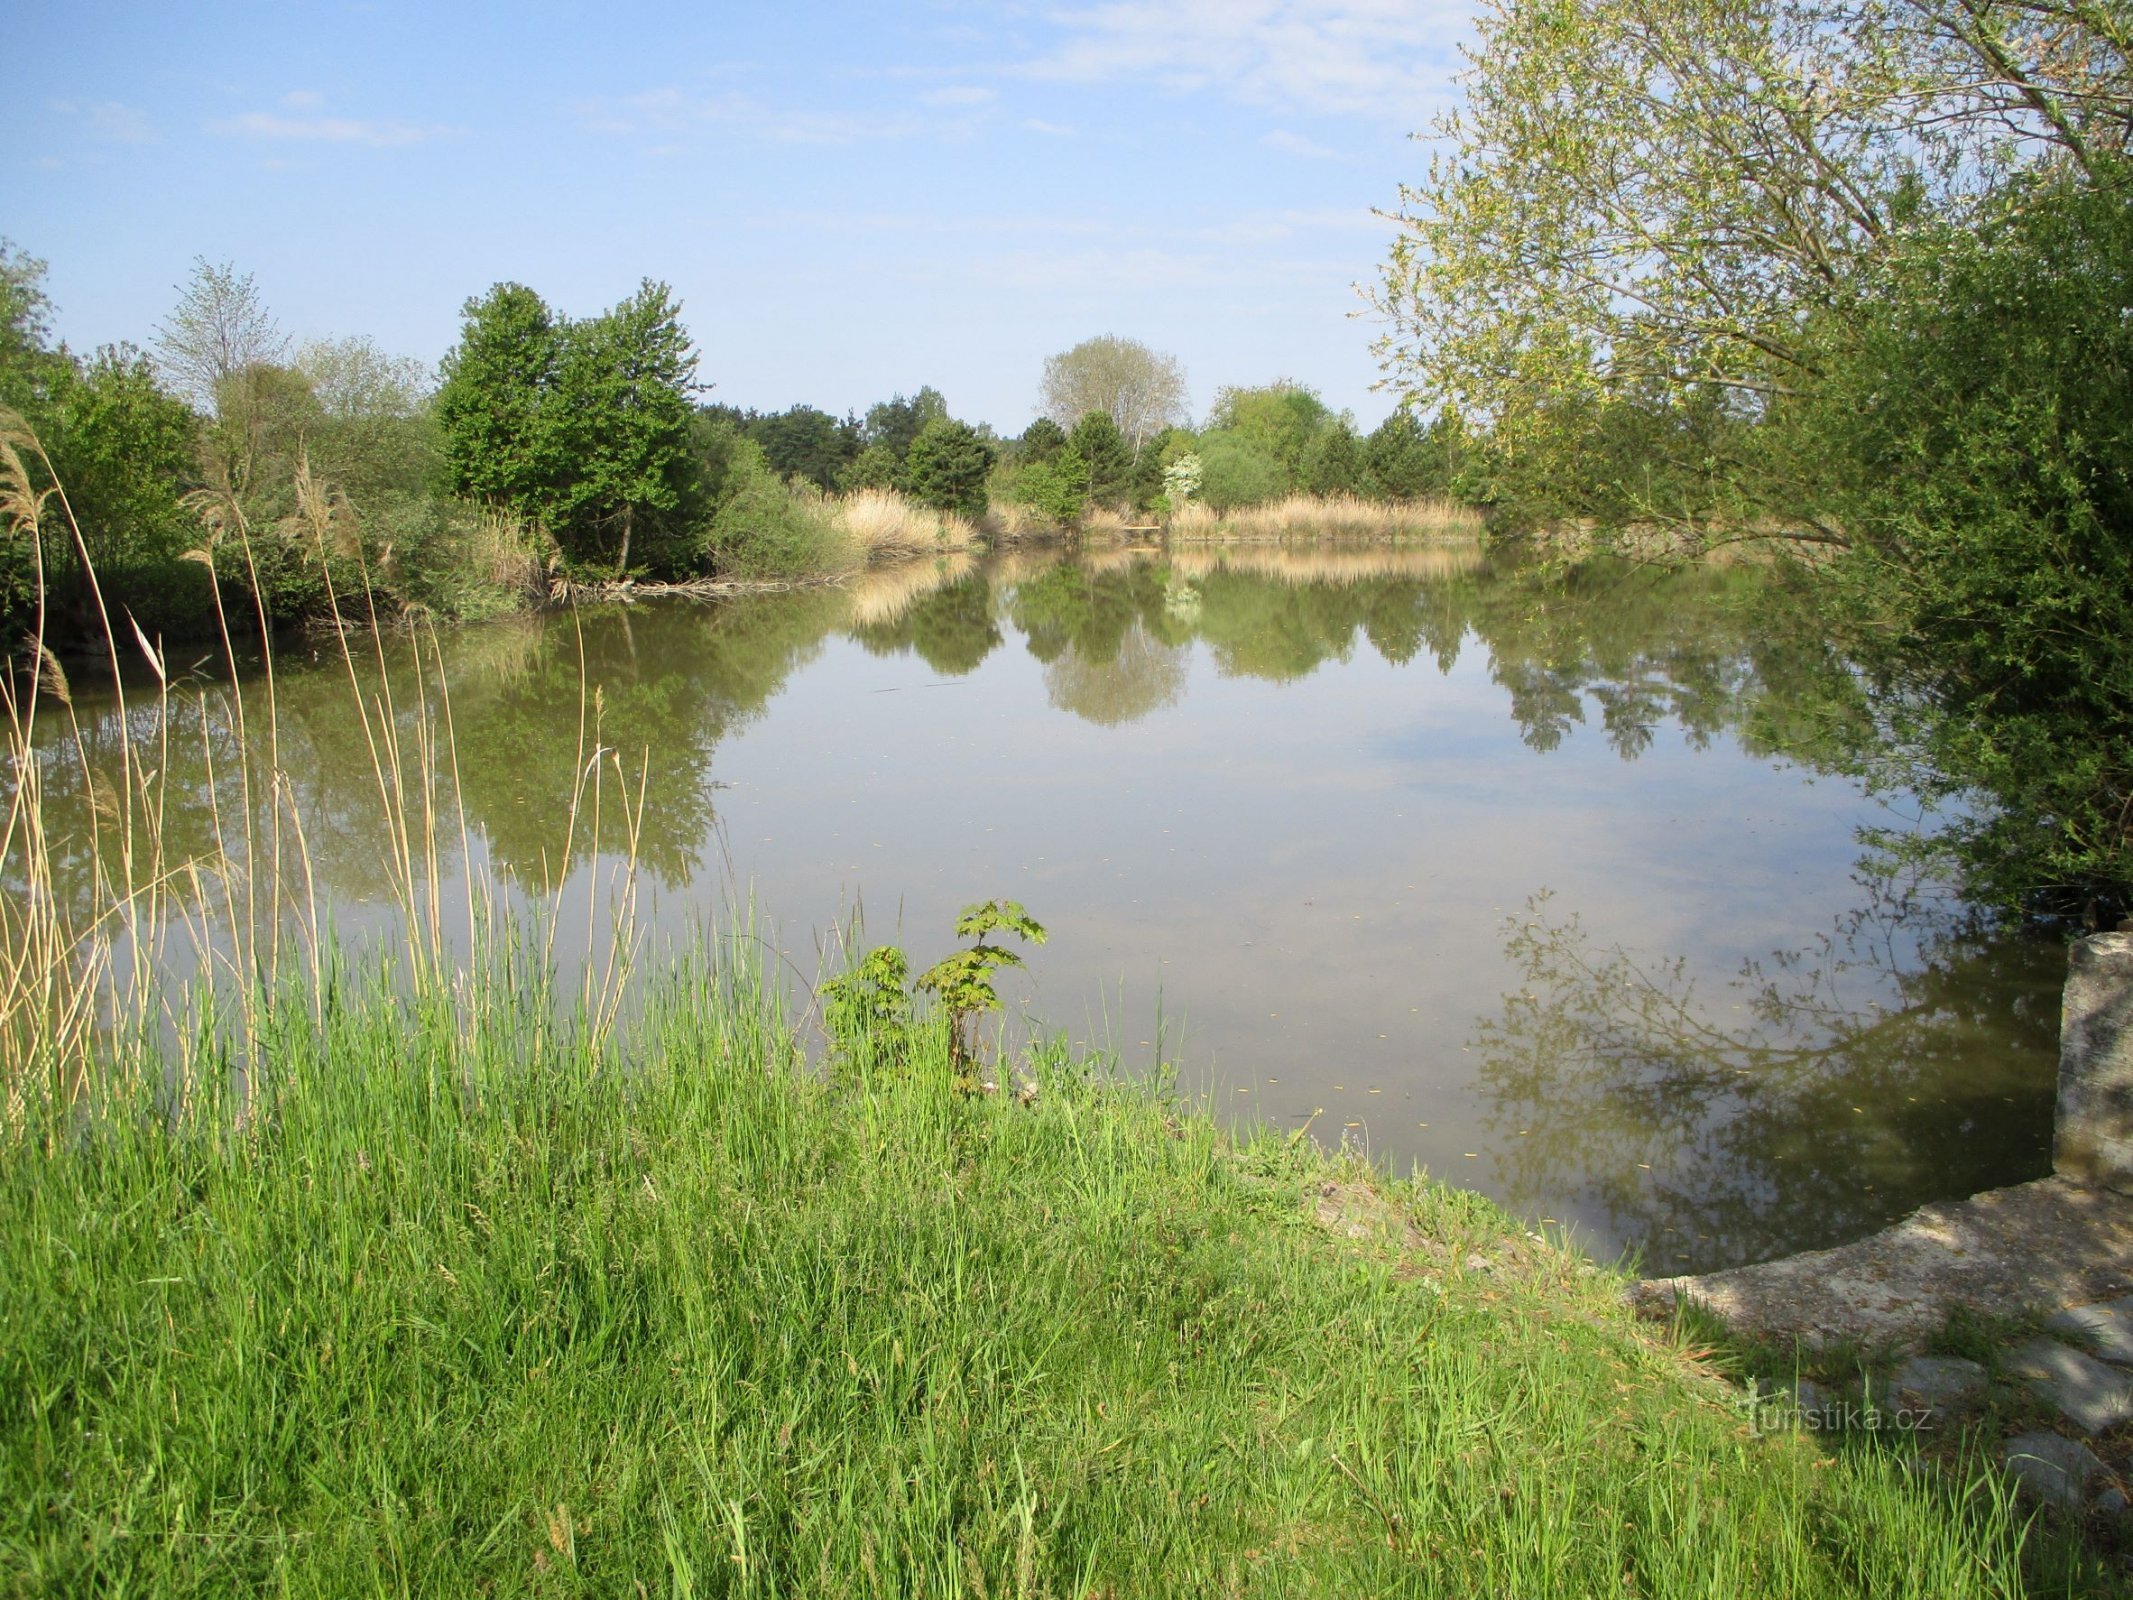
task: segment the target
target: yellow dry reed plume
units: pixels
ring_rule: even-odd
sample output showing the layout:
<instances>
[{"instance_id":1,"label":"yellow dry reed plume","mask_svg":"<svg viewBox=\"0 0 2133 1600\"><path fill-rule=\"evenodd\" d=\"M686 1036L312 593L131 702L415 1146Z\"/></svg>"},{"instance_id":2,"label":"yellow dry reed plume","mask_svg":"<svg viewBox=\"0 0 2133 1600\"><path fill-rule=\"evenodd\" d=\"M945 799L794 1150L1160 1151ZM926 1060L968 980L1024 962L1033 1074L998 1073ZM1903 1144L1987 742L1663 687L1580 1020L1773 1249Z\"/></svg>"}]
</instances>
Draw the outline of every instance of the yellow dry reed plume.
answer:
<instances>
[{"instance_id":1,"label":"yellow dry reed plume","mask_svg":"<svg viewBox=\"0 0 2133 1600\"><path fill-rule=\"evenodd\" d=\"M966 518L921 507L894 490L872 489L852 492L830 503L830 524L864 561L891 556L968 549L978 541L978 528Z\"/></svg>"},{"instance_id":2,"label":"yellow dry reed plume","mask_svg":"<svg viewBox=\"0 0 2133 1600\"><path fill-rule=\"evenodd\" d=\"M1219 512L1197 501L1180 508L1169 520L1165 529L1172 539L1265 539L1478 537L1483 530L1482 515L1473 508L1441 500L1380 501L1351 496L1294 496L1276 501Z\"/></svg>"}]
</instances>

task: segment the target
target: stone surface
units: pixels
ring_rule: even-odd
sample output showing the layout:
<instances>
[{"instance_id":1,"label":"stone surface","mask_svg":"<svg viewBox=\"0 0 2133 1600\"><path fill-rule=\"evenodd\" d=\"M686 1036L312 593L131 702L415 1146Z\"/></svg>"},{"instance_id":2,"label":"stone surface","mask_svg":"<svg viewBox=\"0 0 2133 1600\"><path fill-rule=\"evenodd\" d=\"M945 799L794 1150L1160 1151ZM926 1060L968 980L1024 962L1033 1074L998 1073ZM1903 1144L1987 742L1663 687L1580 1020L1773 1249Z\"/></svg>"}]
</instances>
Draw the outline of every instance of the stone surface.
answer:
<instances>
[{"instance_id":1,"label":"stone surface","mask_svg":"<svg viewBox=\"0 0 2133 1600\"><path fill-rule=\"evenodd\" d=\"M2095 1509L2099 1514L2112 1518L2124 1518L2133 1507L2126 1494L2120 1489L2114 1487L2104 1491L2095 1501Z\"/></svg>"},{"instance_id":2,"label":"stone surface","mask_svg":"<svg viewBox=\"0 0 2133 1600\"><path fill-rule=\"evenodd\" d=\"M1997 1315L2014 1308L2093 1304L2133 1293L2133 1197L2055 1177L1923 1208L1887 1230L1852 1244L1703 1276L1643 1280L1631 1293L1639 1309L1663 1315L1680 1295L1700 1303L1736 1328L1815 1342L1842 1337L1916 1345L1935 1332L1955 1305Z\"/></svg>"},{"instance_id":3,"label":"stone surface","mask_svg":"<svg viewBox=\"0 0 2133 1600\"><path fill-rule=\"evenodd\" d=\"M2021 1485L2037 1499L2071 1510L2080 1510L2090 1480L2104 1469L2097 1457L2082 1444L2050 1432L2032 1432L2009 1440L2002 1450L2002 1460Z\"/></svg>"},{"instance_id":4,"label":"stone surface","mask_svg":"<svg viewBox=\"0 0 2133 1600\"><path fill-rule=\"evenodd\" d=\"M2054 1170L2059 1176L2133 1193L2133 933L2105 933L2077 940L2069 950L2069 973L2063 994L2060 1066L2054 1140Z\"/></svg>"},{"instance_id":5,"label":"stone surface","mask_svg":"<svg viewBox=\"0 0 2133 1600\"><path fill-rule=\"evenodd\" d=\"M2113 1303L2070 1307L2055 1314L2044 1323L2048 1330L2062 1336L2074 1336L2070 1341L2090 1350L2105 1360L2124 1365L2133 1365L2133 1296Z\"/></svg>"},{"instance_id":6,"label":"stone surface","mask_svg":"<svg viewBox=\"0 0 2133 1600\"><path fill-rule=\"evenodd\" d=\"M1987 1371L1979 1362L1958 1358L1918 1356L1911 1359L1895 1374L1889 1386L1889 1398L1899 1407L1917 1406L1936 1407L1957 1405L1982 1395L1987 1383Z\"/></svg>"},{"instance_id":7,"label":"stone surface","mask_svg":"<svg viewBox=\"0 0 2133 1600\"><path fill-rule=\"evenodd\" d=\"M2007 1364L2008 1371L2027 1380L2033 1389L2058 1409L2067 1420L2086 1434L2097 1433L2133 1417L2133 1381L2126 1373L2057 1341L2040 1337L2011 1352Z\"/></svg>"}]
</instances>

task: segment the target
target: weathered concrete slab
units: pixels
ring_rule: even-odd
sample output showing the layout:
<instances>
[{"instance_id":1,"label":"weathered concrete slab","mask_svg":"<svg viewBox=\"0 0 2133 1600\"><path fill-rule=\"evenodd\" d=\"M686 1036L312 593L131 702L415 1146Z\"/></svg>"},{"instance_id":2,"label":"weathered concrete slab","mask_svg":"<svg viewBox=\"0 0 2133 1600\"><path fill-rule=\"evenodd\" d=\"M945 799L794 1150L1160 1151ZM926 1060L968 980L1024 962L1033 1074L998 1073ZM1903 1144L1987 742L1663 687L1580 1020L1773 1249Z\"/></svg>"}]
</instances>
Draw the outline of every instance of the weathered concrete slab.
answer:
<instances>
[{"instance_id":1,"label":"weathered concrete slab","mask_svg":"<svg viewBox=\"0 0 2133 1600\"><path fill-rule=\"evenodd\" d=\"M2045 1319L2047 1329L2091 1350L2103 1359L2120 1365L2133 1366L2133 1296L2113 1303L2069 1307Z\"/></svg>"},{"instance_id":2,"label":"weathered concrete slab","mask_svg":"<svg viewBox=\"0 0 2133 1600\"><path fill-rule=\"evenodd\" d=\"M1685 1296L1745 1331L1821 1343L1838 1337L1915 1344L1940 1327L1953 1306L1994 1313L2094 1304L2133 1292L2133 1196L2054 1177L1923 1208L1887 1230L1849 1245L1708 1275L1644 1280L1631 1291L1639 1307L1656 1313L1670 1309L1677 1295Z\"/></svg>"},{"instance_id":3,"label":"weathered concrete slab","mask_svg":"<svg viewBox=\"0 0 2133 1600\"><path fill-rule=\"evenodd\" d=\"M2009 1355L2008 1370L2026 1380L2034 1391L2057 1409L2065 1420L2084 1434L2095 1435L2133 1417L2133 1381L2122 1371L2053 1339L2037 1338L2024 1344Z\"/></svg>"},{"instance_id":4,"label":"weathered concrete slab","mask_svg":"<svg viewBox=\"0 0 2133 1600\"><path fill-rule=\"evenodd\" d=\"M1962 1358L1914 1356L1893 1375L1889 1388L1898 1405L1935 1407L1954 1406L1978 1398L1987 1387L1988 1375L1984 1365Z\"/></svg>"},{"instance_id":5,"label":"weathered concrete slab","mask_svg":"<svg viewBox=\"0 0 2133 1600\"><path fill-rule=\"evenodd\" d=\"M2069 949L2069 975L2063 992L2060 1067L2055 1118L2054 1171L2062 1176L2133 1193L2133 933L2102 933L2076 941Z\"/></svg>"},{"instance_id":6,"label":"weathered concrete slab","mask_svg":"<svg viewBox=\"0 0 2133 1600\"><path fill-rule=\"evenodd\" d=\"M2081 1509L2088 1483L2104 1470L2102 1462L2084 1445L2049 1432L2034 1432L2013 1438L2003 1447L2002 1460L2021 1485L2038 1499L2071 1511Z\"/></svg>"}]
</instances>

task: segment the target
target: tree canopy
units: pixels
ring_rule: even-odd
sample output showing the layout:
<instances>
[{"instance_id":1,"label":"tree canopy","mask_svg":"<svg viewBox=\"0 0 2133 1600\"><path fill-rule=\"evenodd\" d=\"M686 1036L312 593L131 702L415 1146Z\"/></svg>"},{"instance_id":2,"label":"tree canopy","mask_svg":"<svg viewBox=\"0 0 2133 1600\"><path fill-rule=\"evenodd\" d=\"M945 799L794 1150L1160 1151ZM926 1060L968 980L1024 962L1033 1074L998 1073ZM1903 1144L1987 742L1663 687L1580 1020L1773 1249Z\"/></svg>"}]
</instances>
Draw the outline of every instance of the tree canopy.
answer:
<instances>
[{"instance_id":1,"label":"tree canopy","mask_svg":"<svg viewBox=\"0 0 2133 1600\"><path fill-rule=\"evenodd\" d=\"M1072 428L1090 411L1107 414L1133 452L1167 425L1187 420L1187 393L1183 369L1174 357L1158 353L1139 341L1104 334L1047 359L1042 376L1040 407L1043 416L1062 428Z\"/></svg>"}]
</instances>

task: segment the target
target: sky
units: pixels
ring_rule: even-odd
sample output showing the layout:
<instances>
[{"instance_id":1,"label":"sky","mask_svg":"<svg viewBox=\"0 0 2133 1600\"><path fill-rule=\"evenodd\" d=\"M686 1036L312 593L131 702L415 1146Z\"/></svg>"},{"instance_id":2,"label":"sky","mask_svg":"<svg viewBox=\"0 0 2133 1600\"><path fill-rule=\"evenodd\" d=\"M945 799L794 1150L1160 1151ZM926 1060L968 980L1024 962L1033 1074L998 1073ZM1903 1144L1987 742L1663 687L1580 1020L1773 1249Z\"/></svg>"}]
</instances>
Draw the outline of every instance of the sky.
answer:
<instances>
[{"instance_id":1,"label":"sky","mask_svg":"<svg viewBox=\"0 0 2133 1600\"><path fill-rule=\"evenodd\" d=\"M1044 358L1098 333L1133 337L1181 359L1197 417L1223 385L1299 380L1370 427L1390 409L1371 346L1380 329L1364 298L1394 235L1385 211L1428 173L1427 129L1453 99L1470 0L1113 0L1052 5L926 0L913 4L452 3L69 3L24 8L10 25L11 55L38 87L0 101L7 177L0 236L48 263L55 332L75 346L150 341L198 257L248 271L284 329L297 339L367 334L390 352L435 362L456 339L463 302L503 279L530 284L564 315L594 315L652 277L680 295L712 400L769 410L808 402L838 413L932 384L959 416L1017 434L1034 415Z\"/></svg>"}]
</instances>

